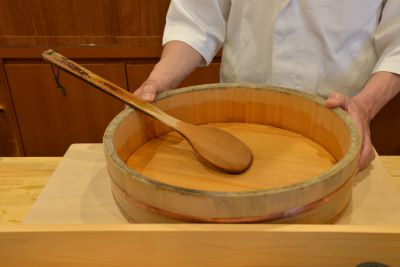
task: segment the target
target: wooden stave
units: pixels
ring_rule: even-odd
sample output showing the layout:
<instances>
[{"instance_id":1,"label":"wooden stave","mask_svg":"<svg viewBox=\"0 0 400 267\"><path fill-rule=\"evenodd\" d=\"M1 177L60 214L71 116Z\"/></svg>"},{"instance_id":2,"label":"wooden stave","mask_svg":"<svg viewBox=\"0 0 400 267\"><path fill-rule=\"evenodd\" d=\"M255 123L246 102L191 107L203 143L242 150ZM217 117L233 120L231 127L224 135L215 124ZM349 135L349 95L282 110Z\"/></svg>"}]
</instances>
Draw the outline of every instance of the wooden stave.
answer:
<instances>
[{"instance_id":1,"label":"wooden stave","mask_svg":"<svg viewBox=\"0 0 400 267\"><path fill-rule=\"evenodd\" d=\"M352 180L350 179L343 185L333 193L304 207L298 207L294 209L273 214L267 214L264 216L252 217L220 218L205 218L189 216L173 213L150 206L135 199L122 189L111 179L111 188L114 199L123 216L130 222L139 223L189 223L271 223L300 223L304 224L311 223L334 223L346 209L351 200L352 189Z\"/></svg>"}]
</instances>

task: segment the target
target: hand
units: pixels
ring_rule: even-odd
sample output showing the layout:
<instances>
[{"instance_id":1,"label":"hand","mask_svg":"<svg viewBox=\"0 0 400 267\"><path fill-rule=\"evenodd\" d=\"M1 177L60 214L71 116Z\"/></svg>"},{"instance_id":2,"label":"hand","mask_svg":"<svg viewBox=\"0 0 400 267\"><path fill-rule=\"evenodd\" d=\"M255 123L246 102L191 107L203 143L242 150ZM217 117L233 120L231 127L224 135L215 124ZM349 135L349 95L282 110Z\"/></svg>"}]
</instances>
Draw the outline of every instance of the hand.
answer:
<instances>
[{"instance_id":1,"label":"hand","mask_svg":"<svg viewBox=\"0 0 400 267\"><path fill-rule=\"evenodd\" d=\"M155 100L157 92L161 91L160 87L156 81L152 80L146 80L139 88L135 90L134 95L142 99L147 102L152 102Z\"/></svg>"},{"instance_id":2,"label":"hand","mask_svg":"<svg viewBox=\"0 0 400 267\"><path fill-rule=\"evenodd\" d=\"M360 171L364 169L374 160L375 156L374 148L373 147L370 136L370 128L369 130L370 119L369 114L367 110L359 101L356 97L349 97L339 93L332 93L326 101L326 106L330 108L334 108L339 107L346 111L353 119L358 127L360 131L361 137L361 150L359 159L358 164L358 170Z\"/></svg>"},{"instance_id":3,"label":"hand","mask_svg":"<svg viewBox=\"0 0 400 267\"><path fill-rule=\"evenodd\" d=\"M145 101L150 102L154 101L157 93L168 90L175 89L182 81L186 77L203 62L203 58L196 50L186 43L179 41L169 41L164 47L160 60L154 67L147 79L134 93L134 94Z\"/></svg>"}]
</instances>

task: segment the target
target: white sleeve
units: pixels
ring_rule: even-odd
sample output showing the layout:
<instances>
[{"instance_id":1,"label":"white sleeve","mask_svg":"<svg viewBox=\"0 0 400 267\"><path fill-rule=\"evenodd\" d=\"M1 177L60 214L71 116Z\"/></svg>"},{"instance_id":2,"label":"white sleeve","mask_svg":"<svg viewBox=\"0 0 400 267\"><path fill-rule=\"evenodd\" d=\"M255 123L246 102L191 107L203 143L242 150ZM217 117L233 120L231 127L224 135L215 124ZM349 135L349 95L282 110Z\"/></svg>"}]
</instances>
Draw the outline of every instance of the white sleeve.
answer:
<instances>
[{"instance_id":1,"label":"white sleeve","mask_svg":"<svg viewBox=\"0 0 400 267\"><path fill-rule=\"evenodd\" d=\"M381 20L375 34L375 44L376 50L378 57L378 61L373 72L384 71L400 74L400 0L388 0L385 5L382 12Z\"/></svg>"},{"instance_id":2,"label":"white sleeve","mask_svg":"<svg viewBox=\"0 0 400 267\"><path fill-rule=\"evenodd\" d=\"M215 55L221 47L225 39L226 31L226 20L229 12L230 2L229 0L172 0L169 7L167 15L163 38L163 45L172 40L178 40L184 42L197 50L204 59L207 65L210 63Z\"/></svg>"}]
</instances>

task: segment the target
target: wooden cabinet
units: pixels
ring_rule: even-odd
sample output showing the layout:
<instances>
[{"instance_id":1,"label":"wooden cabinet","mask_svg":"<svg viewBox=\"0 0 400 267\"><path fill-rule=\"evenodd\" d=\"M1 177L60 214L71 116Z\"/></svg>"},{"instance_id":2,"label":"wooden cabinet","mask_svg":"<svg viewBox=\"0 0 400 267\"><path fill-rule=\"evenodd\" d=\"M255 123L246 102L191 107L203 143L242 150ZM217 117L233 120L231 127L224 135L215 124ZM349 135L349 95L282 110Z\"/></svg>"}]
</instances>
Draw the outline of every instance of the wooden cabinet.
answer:
<instances>
[{"instance_id":1,"label":"wooden cabinet","mask_svg":"<svg viewBox=\"0 0 400 267\"><path fill-rule=\"evenodd\" d=\"M2 60L0 60L0 156L23 156L23 151L14 110L11 97L7 86L6 77Z\"/></svg>"},{"instance_id":2,"label":"wooden cabinet","mask_svg":"<svg viewBox=\"0 0 400 267\"><path fill-rule=\"evenodd\" d=\"M60 72L60 81L66 92L65 96L57 88L51 68L49 64L7 64L5 68L16 115L23 144L25 155L36 156L63 155L71 143L101 142L104 131L111 119L124 108L123 104L80 80L64 72ZM119 85L126 88L125 66L121 63L109 64L87 64L86 67L102 76Z\"/></svg>"},{"instance_id":3,"label":"wooden cabinet","mask_svg":"<svg viewBox=\"0 0 400 267\"><path fill-rule=\"evenodd\" d=\"M146 46L150 45L157 46L160 42L166 15L170 0L69 0L65 1L43 0L0 0L1 17L0 22L0 45L5 47L60 46L68 47L100 45L125 45Z\"/></svg>"},{"instance_id":4,"label":"wooden cabinet","mask_svg":"<svg viewBox=\"0 0 400 267\"><path fill-rule=\"evenodd\" d=\"M94 89L74 77L61 73L60 81L66 89L68 95L64 96L56 88L50 66L41 60L40 53L48 48L52 48L72 59L82 63L87 63L88 68L121 86L128 88L125 64L154 64L161 55L161 37L170 0L90 0L64 1L42 0L0 0L1 17L0 22L0 156L49 156L62 155L71 143L94 142L101 142L105 127L125 105Z\"/></svg>"},{"instance_id":5,"label":"wooden cabinet","mask_svg":"<svg viewBox=\"0 0 400 267\"><path fill-rule=\"evenodd\" d=\"M371 135L372 141L375 147L379 154L388 155L400 155L400 93L388 103L376 116L371 123Z\"/></svg>"},{"instance_id":6,"label":"wooden cabinet","mask_svg":"<svg viewBox=\"0 0 400 267\"><path fill-rule=\"evenodd\" d=\"M111 120L124 108L124 104L73 76L62 71L59 72L59 81L65 90L65 96L57 86L54 76L58 74L57 68L52 69L50 65L38 60L31 63L23 61L21 62L12 62L4 65L4 75L7 79L7 88L1 91L7 92L9 90L13 105L10 113L16 116L18 123L17 131L12 131L11 124L5 123L3 129L8 129L7 134L19 142L20 146L15 145L14 149L8 148L2 155L51 156L62 156L72 143L97 143L102 142L102 137L105 129ZM147 78L155 63L143 64L127 63L120 59L114 63L106 63L116 59L108 59L103 63L96 63L82 64L87 68L105 78L122 87L134 91ZM218 82L219 76L219 63L213 63L208 67L198 69L183 82L181 86ZM1 144L4 151L7 144Z\"/></svg>"}]
</instances>

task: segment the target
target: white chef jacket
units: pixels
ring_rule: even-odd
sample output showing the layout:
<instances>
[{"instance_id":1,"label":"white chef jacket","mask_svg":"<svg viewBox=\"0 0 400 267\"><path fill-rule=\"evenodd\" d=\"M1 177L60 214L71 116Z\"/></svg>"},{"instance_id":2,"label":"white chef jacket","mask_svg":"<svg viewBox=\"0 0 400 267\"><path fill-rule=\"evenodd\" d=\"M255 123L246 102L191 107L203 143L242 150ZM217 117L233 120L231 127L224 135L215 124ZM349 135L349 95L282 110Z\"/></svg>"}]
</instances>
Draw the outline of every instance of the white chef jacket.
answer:
<instances>
[{"instance_id":1,"label":"white chef jacket","mask_svg":"<svg viewBox=\"0 0 400 267\"><path fill-rule=\"evenodd\" d=\"M227 0L172 0L168 11L163 40L163 44L173 40L183 41L198 51L208 65L223 45L221 65L221 82L256 83L268 84L298 89L325 97L334 91L341 92L347 95L354 95L362 89L372 73L379 71L388 71L400 74L400 0Z\"/></svg>"}]
</instances>

